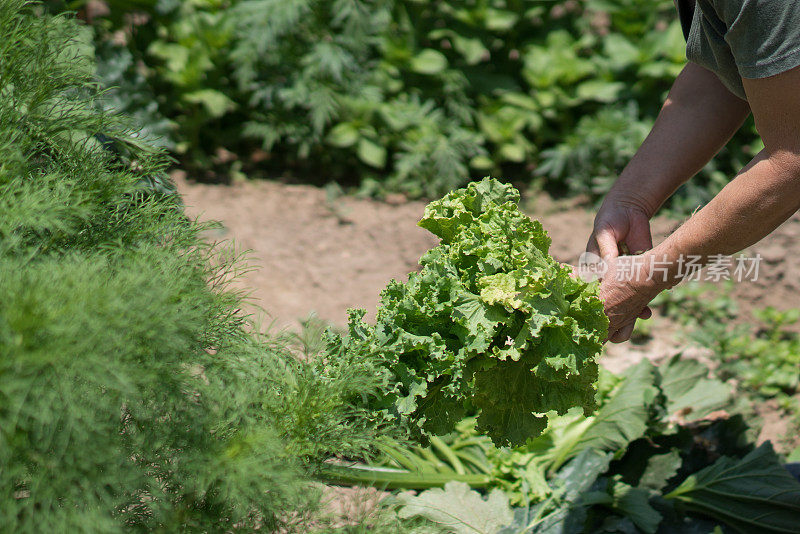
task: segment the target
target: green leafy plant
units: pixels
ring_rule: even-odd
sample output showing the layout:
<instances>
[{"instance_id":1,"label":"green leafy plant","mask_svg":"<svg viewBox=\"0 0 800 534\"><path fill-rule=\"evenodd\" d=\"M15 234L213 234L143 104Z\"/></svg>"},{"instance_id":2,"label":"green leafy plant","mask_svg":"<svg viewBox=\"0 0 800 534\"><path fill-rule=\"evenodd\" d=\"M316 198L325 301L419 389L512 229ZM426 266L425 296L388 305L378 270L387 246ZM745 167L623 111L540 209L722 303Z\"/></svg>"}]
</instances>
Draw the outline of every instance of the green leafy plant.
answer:
<instances>
[{"instance_id":1,"label":"green leafy plant","mask_svg":"<svg viewBox=\"0 0 800 534\"><path fill-rule=\"evenodd\" d=\"M376 366L383 370L386 390L373 406L405 420L431 434L447 434L471 408L479 409L478 427L498 443L520 444L542 432L547 423L544 414L553 409L561 413L579 405L589 414L595 407L596 358L608 325L594 286L571 276L571 269L553 260L547 252L551 241L540 224L518 211L518 191L491 178L453 192L427 206L420 225L440 237L441 243L421 257L422 271L410 274L407 283L393 281L382 293L375 326L363 322L364 310L351 310L348 336L331 336L331 358L376 360Z\"/></svg>"},{"instance_id":2,"label":"green leafy plant","mask_svg":"<svg viewBox=\"0 0 800 534\"><path fill-rule=\"evenodd\" d=\"M735 380L742 391L756 399L778 399L784 408L792 412L796 404L793 398L800 389L800 376L796 371L799 363L800 341L794 326L800 316L800 309L779 310L771 307L750 310L752 323L736 322L738 307L731 293L732 287L730 283L723 285L685 283L661 294L651 303L654 307L686 328L690 337L696 344L712 351L714 361L719 363L718 373L722 378Z\"/></svg>"},{"instance_id":3,"label":"green leafy plant","mask_svg":"<svg viewBox=\"0 0 800 534\"><path fill-rule=\"evenodd\" d=\"M616 478L602 478L602 472L609 467L610 456L587 449L554 477L554 496L532 507L512 509L505 494L496 490L486 500L464 483L451 482L443 489L430 489L415 497L404 493L400 498L402 518L423 517L448 532L491 534L534 534L550 532L593 532L610 529L654 534L659 529L678 532L694 531L711 532L721 527L714 520L691 518L676 513L674 508L662 508L666 504L678 503L680 507L715 519L739 532L794 532L800 497L800 485L780 464L768 442L741 458L724 457L686 480L681 486L661 499L653 498L648 488L631 486Z\"/></svg>"},{"instance_id":4,"label":"green leafy plant","mask_svg":"<svg viewBox=\"0 0 800 534\"><path fill-rule=\"evenodd\" d=\"M265 529L304 530L301 525L320 505L320 491L308 477L324 459L336 453L362 454L377 438L373 419L346 401L379 385L362 367L329 365L324 375L311 364L297 359L285 340L260 335L241 310L243 297L228 285L243 268L238 253L206 244L201 237L205 226L188 219L165 173L170 158L131 133L122 118L103 111L81 28L70 18L45 16L39 5L12 0L0 4L0 325L0 532L226 531Z\"/></svg>"},{"instance_id":5,"label":"green leafy plant","mask_svg":"<svg viewBox=\"0 0 800 534\"><path fill-rule=\"evenodd\" d=\"M633 156L649 132L651 124L640 119L636 103L631 101L626 108L618 108L610 107L602 109L594 115L582 118L573 132L568 134L562 143L541 152L541 164L537 169L537 174L545 176L551 180L565 184L572 194L588 194L596 199L607 193L619 173Z\"/></svg>"},{"instance_id":6,"label":"green leafy plant","mask_svg":"<svg viewBox=\"0 0 800 534\"><path fill-rule=\"evenodd\" d=\"M785 402L800 391L800 376L797 371L797 367L800 362L800 337L792 328L800 316L800 310L794 309L782 311L770 307L751 311L758 327L754 329L748 324L730 325L722 323L708 325L706 329L694 331L692 335L694 339L712 349L716 358L720 361L720 373L724 376L733 378L741 382L741 386L762 398L777 398Z\"/></svg>"},{"instance_id":7,"label":"green leafy plant","mask_svg":"<svg viewBox=\"0 0 800 534\"><path fill-rule=\"evenodd\" d=\"M778 310L772 307L748 310L748 322L740 321L737 303L731 293L731 284L722 285L686 283L658 296L652 303L658 310L679 323L693 343L711 352L711 357L717 364L716 372L720 377L735 382L742 394L742 401L753 404L757 413L765 406L778 410L789 419L789 428L781 439L781 445L794 447L793 435L800 422L795 415L798 409L798 396L800 381L797 370L800 339L794 326L800 316L800 309Z\"/></svg>"},{"instance_id":8,"label":"green leafy plant","mask_svg":"<svg viewBox=\"0 0 800 534\"><path fill-rule=\"evenodd\" d=\"M672 2L633 0L542 1L472 0L211 0L194 2L110 2L110 14L92 18L101 84L123 88L108 95L112 105L151 117L151 130L166 133L181 158L212 177L247 171L253 174L292 173L311 180L335 179L375 196L393 190L411 196L435 197L491 172L522 182L539 175L550 190L584 193L596 198L623 167L657 113L667 89L685 62L685 44ZM677 211L689 212L716 192L759 148L751 122L727 149L671 202Z\"/></svg>"},{"instance_id":9,"label":"green leafy plant","mask_svg":"<svg viewBox=\"0 0 800 534\"><path fill-rule=\"evenodd\" d=\"M728 414L738 408L733 387L709 376L708 368L696 361L675 357L655 367L645 359L619 376L604 374L598 393L600 409L589 418L575 411L559 416L551 412L546 432L517 449L495 448L488 439L475 433L474 422L465 419L455 434L442 437L443 444L431 445L425 454L416 448L406 450L412 461L395 462L396 452L379 464L360 465L361 482L380 486L396 473L387 473L380 466L405 466L405 487L426 490L415 496L405 491L390 501L404 518L424 518L447 531L514 534L552 532L596 532L611 529L634 532L710 532L723 525L744 532L790 532L800 501L800 485L783 467L768 443L755 449L741 417ZM469 478L454 478L444 485L432 471L444 465L456 469L451 455L468 450L490 477L474 485ZM453 446L448 454L442 451L446 445ZM355 466L341 467L337 475Z\"/></svg>"},{"instance_id":10,"label":"green leafy plant","mask_svg":"<svg viewBox=\"0 0 800 534\"><path fill-rule=\"evenodd\" d=\"M700 283L691 281L679 285L658 295L652 302L652 306L666 316L685 326L692 325L713 329L718 325L726 324L736 317L739 309L736 300L732 297L731 292L733 286L731 281L722 284Z\"/></svg>"},{"instance_id":11,"label":"green leafy plant","mask_svg":"<svg viewBox=\"0 0 800 534\"><path fill-rule=\"evenodd\" d=\"M677 488L665 496L666 499L675 499L688 509L700 512L720 520L742 532L792 532L797 529L796 517L800 510L800 495L798 491L798 482L780 464L770 444L766 443L739 460L725 456L712 465L689 477Z\"/></svg>"}]
</instances>

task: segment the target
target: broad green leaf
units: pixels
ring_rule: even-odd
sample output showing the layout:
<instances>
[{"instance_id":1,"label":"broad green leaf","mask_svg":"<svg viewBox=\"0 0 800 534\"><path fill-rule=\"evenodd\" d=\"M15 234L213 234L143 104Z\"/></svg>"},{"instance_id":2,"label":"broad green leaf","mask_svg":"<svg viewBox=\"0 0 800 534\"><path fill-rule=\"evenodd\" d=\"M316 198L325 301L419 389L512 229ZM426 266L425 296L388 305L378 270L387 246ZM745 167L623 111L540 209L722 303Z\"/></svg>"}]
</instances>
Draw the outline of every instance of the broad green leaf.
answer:
<instances>
[{"instance_id":1,"label":"broad green leaf","mask_svg":"<svg viewBox=\"0 0 800 534\"><path fill-rule=\"evenodd\" d=\"M586 100L593 100L605 103L611 103L616 101L619 97L622 91L626 88L626 84L619 82L609 82L601 80L591 80L580 83L577 87L576 94L578 98Z\"/></svg>"},{"instance_id":2,"label":"broad green leaf","mask_svg":"<svg viewBox=\"0 0 800 534\"><path fill-rule=\"evenodd\" d=\"M411 69L415 72L422 74L432 75L440 73L447 68L448 64L447 58L439 51L432 49L424 49L411 59Z\"/></svg>"},{"instance_id":3,"label":"broad green leaf","mask_svg":"<svg viewBox=\"0 0 800 534\"><path fill-rule=\"evenodd\" d=\"M167 69L172 72L176 72L183 71L187 66L189 62L189 49L176 43L169 43L159 40L152 42L148 48L148 52L165 62Z\"/></svg>"},{"instance_id":4,"label":"broad green leaf","mask_svg":"<svg viewBox=\"0 0 800 534\"><path fill-rule=\"evenodd\" d=\"M508 104L528 111L535 112L540 111L540 107L536 100L527 94L516 92L506 92L501 97L502 101Z\"/></svg>"},{"instance_id":5,"label":"broad green leaf","mask_svg":"<svg viewBox=\"0 0 800 534\"><path fill-rule=\"evenodd\" d=\"M634 440L642 437L647 429L652 408L660 392L655 384L655 367L647 360L643 360L623 373L625 378L594 418L591 427L582 435L576 449L591 448L607 451L616 451L625 447Z\"/></svg>"},{"instance_id":6,"label":"broad green leaf","mask_svg":"<svg viewBox=\"0 0 800 534\"><path fill-rule=\"evenodd\" d=\"M586 449L579 454L558 472L555 478L556 484L562 498L569 501L575 501L592 486L598 477L607 470L613 457L613 453L605 453L592 449Z\"/></svg>"},{"instance_id":7,"label":"broad green leaf","mask_svg":"<svg viewBox=\"0 0 800 534\"><path fill-rule=\"evenodd\" d=\"M481 171L485 171L493 168L495 164L492 159L486 156L475 156L470 162L470 167Z\"/></svg>"},{"instance_id":8,"label":"broad green leaf","mask_svg":"<svg viewBox=\"0 0 800 534\"><path fill-rule=\"evenodd\" d=\"M183 97L186 101L197 104L201 104L212 117L218 118L224 115L228 112L236 108L236 103L223 93L212 89L202 89L185 94Z\"/></svg>"},{"instance_id":9,"label":"broad green leaf","mask_svg":"<svg viewBox=\"0 0 800 534\"><path fill-rule=\"evenodd\" d=\"M506 143L500 147L500 154L505 160L517 163L524 162L527 156L525 147L519 144Z\"/></svg>"},{"instance_id":10,"label":"broad green leaf","mask_svg":"<svg viewBox=\"0 0 800 534\"><path fill-rule=\"evenodd\" d=\"M620 513L631 520L640 530L646 534L654 534L656 531L662 519L662 515L652 507L649 502L649 492L643 489L633 487L618 481L614 481L612 493L613 497L613 502L612 507Z\"/></svg>"},{"instance_id":11,"label":"broad green leaf","mask_svg":"<svg viewBox=\"0 0 800 534\"><path fill-rule=\"evenodd\" d=\"M632 43L620 33L610 33L603 41L604 51L614 69L620 70L632 65L636 64L641 54L641 49Z\"/></svg>"},{"instance_id":12,"label":"broad green leaf","mask_svg":"<svg viewBox=\"0 0 800 534\"><path fill-rule=\"evenodd\" d=\"M556 30L548 33L545 45L534 45L527 48L523 56L524 66L522 73L526 80L534 87L538 89L544 89L573 84L596 72L597 66L591 61L578 55L579 44L569 32L562 30ZM558 97L554 95L550 95L551 104L543 100L543 107L549 107Z\"/></svg>"},{"instance_id":13,"label":"broad green leaf","mask_svg":"<svg viewBox=\"0 0 800 534\"><path fill-rule=\"evenodd\" d=\"M366 164L379 169L385 167L387 159L387 152L385 148L374 141L366 138L361 138L358 143L357 152L359 159Z\"/></svg>"},{"instance_id":14,"label":"broad green leaf","mask_svg":"<svg viewBox=\"0 0 800 534\"><path fill-rule=\"evenodd\" d=\"M733 526L741 532L764 533L796 533L800 524L800 484L781 464L770 443L766 442L741 459L722 457L710 466L688 477L680 486L664 497L678 501L689 510L712 517Z\"/></svg>"},{"instance_id":15,"label":"broad green leaf","mask_svg":"<svg viewBox=\"0 0 800 534\"><path fill-rule=\"evenodd\" d=\"M464 58L465 62L469 65L476 65L488 57L489 51L484 45L480 39L476 38L467 38L456 35L453 38L453 46Z\"/></svg>"},{"instance_id":16,"label":"broad green leaf","mask_svg":"<svg viewBox=\"0 0 800 534\"><path fill-rule=\"evenodd\" d=\"M332 128L326 138L327 142L335 147L344 148L350 147L354 145L358 142L360 135L359 129L351 123L341 123Z\"/></svg>"},{"instance_id":17,"label":"broad green leaf","mask_svg":"<svg viewBox=\"0 0 800 534\"><path fill-rule=\"evenodd\" d=\"M650 457L647 462L647 465L640 479L637 487L658 491L661 491L666 485L668 480L675 476L682 464L682 460L679 450L675 449L665 454L657 454Z\"/></svg>"},{"instance_id":18,"label":"broad green leaf","mask_svg":"<svg viewBox=\"0 0 800 534\"><path fill-rule=\"evenodd\" d=\"M401 506L398 512L401 518L421 517L433 522L450 532L458 534L497 534L503 526L512 522L513 516L506 496L499 490L493 490L485 499L465 483L459 482L449 482L441 489L429 489L416 496L407 493L402 493L396 497Z\"/></svg>"},{"instance_id":19,"label":"broad green leaf","mask_svg":"<svg viewBox=\"0 0 800 534\"><path fill-rule=\"evenodd\" d=\"M486 18L485 20L487 29L494 31L506 31L512 28L517 23L519 16L512 11L488 8L486 11Z\"/></svg>"},{"instance_id":20,"label":"broad green leaf","mask_svg":"<svg viewBox=\"0 0 800 534\"><path fill-rule=\"evenodd\" d=\"M722 409L730 406L733 400L733 388L729 385L715 379L707 378L709 370L706 366L697 361L677 355L658 369L662 377L660 386L667 399L666 409L671 415L681 411L683 419L690 421L702 418L713 411Z\"/></svg>"}]
</instances>

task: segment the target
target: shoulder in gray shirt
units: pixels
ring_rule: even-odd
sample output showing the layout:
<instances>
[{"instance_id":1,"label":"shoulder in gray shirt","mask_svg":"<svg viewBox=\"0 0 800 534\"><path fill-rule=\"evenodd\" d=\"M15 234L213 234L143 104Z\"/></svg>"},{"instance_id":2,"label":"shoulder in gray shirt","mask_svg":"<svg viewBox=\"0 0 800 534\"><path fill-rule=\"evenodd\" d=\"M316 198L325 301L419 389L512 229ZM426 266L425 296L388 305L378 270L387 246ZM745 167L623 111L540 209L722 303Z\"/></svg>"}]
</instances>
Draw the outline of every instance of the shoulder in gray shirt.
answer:
<instances>
[{"instance_id":1,"label":"shoulder in gray shirt","mask_svg":"<svg viewBox=\"0 0 800 534\"><path fill-rule=\"evenodd\" d=\"M747 100L741 78L763 78L779 74L800 65L800 0L697 0L687 40L687 59L713 71L730 91L739 97Z\"/></svg>"}]
</instances>

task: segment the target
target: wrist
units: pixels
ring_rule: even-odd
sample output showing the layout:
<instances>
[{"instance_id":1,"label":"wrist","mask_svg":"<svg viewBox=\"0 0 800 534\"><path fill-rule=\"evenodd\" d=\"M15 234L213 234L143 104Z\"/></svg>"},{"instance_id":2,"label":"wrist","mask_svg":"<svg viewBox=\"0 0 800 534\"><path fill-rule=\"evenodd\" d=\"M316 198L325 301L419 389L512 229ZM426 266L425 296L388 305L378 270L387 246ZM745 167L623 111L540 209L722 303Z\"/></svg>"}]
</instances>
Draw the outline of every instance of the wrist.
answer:
<instances>
[{"instance_id":1,"label":"wrist","mask_svg":"<svg viewBox=\"0 0 800 534\"><path fill-rule=\"evenodd\" d=\"M642 255L644 265L643 269L646 273L649 286L656 292L660 292L664 290L670 289L679 283L683 276L682 272L682 255L677 253L666 247L658 246Z\"/></svg>"},{"instance_id":2,"label":"wrist","mask_svg":"<svg viewBox=\"0 0 800 534\"><path fill-rule=\"evenodd\" d=\"M668 172L660 171L668 167L662 159L650 157L640 150L623 170L607 196L618 202L638 209L651 218L664 202L683 182Z\"/></svg>"},{"instance_id":3,"label":"wrist","mask_svg":"<svg viewBox=\"0 0 800 534\"><path fill-rule=\"evenodd\" d=\"M648 195L644 194L629 187L617 187L615 186L607 195L603 202L603 206L620 206L627 209L639 211L645 215L649 221L662 202L656 202L656 201Z\"/></svg>"}]
</instances>

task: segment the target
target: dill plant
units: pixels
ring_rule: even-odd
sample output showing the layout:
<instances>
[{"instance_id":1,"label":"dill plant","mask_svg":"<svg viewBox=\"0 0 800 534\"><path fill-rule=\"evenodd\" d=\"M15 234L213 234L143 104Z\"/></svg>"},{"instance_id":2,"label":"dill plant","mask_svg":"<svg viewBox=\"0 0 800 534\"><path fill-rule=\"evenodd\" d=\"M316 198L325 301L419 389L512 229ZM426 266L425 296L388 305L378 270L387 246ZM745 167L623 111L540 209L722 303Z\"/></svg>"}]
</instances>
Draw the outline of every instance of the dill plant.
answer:
<instances>
[{"instance_id":1,"label":"dill plant","mask_svg":"<svg viewBox=\"0 0 800 534\"><path fill-rule=\"evenodd\" d=\"M0 532L225 531L292 528L318 508L319 494L307 479L320 460L332 454L363 450L374 439L366 414L355 412L340 400L374 386L361 369L330 364L324 370L297 359L280 339L256 335L240 311L241 295L227 289L226 282L241 267L236 255L205 244L199 236L203 227L187 218L164 173L168 157L140 142L120 118L103 112L99 93L92 81L93 67L76 35L80 28L71 18L43 16L39 6L18 0L0 1Z\"/></svg>"}]
</instances>

